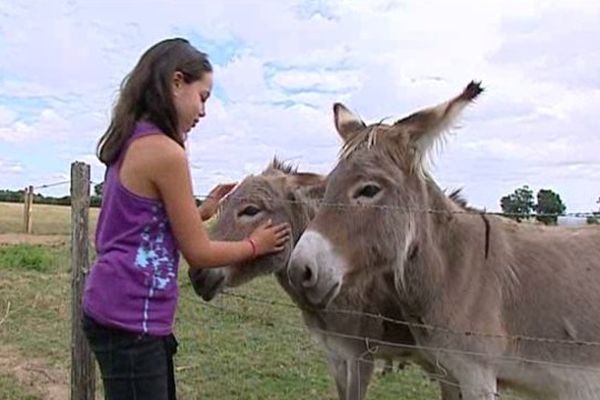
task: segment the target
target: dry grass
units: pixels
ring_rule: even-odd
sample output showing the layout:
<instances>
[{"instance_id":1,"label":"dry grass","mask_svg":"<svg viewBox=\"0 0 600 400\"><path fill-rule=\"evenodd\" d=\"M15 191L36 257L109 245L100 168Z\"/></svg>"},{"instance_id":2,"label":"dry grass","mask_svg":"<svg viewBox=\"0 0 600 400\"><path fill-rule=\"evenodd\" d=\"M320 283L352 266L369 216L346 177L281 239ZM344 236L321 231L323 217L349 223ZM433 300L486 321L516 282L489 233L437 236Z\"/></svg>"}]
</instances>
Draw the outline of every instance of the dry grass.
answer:
<instances>
[{"instance_id":1,"label":"dry grass","mask_svg":"<svg viewBox=\"0 0 600 400\"><path fill-rule=\"evenodd\" d=\"M70 206L64 206L34 204L32 210L32 233L36 235L70 235ZM23 216L24 208L23 204L17 203L6 203L0 202L0 234L13 233L24 233L24 214ZM93 207L90 211L90 221L91 227L90 232L94 232L99 209Z\"/></svg>"}]
</instances>

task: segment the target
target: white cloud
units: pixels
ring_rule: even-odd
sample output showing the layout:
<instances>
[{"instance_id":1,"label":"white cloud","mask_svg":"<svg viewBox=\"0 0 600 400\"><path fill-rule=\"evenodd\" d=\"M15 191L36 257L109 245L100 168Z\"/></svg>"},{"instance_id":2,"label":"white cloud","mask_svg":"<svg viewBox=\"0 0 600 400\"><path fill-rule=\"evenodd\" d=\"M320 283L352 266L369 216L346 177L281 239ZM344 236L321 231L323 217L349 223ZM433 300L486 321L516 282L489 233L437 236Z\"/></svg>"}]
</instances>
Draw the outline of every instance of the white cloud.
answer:
<instances>
[{"instance_id":1,"label":"white cloud","mask_svg":"<svg viewBox=\"0 0 600 400\"><path fill-rule=\"evenodd\" d=\"M361 86L361 78L356 72L335 70L333 71L322 71L286 70L275 74L272 79L273 83L285 90L293 90L297 91L301 90L314 91L343 92L351 90L355 90Z\"/></svg>"},{"instance_id":2,"label":"white cloud","mask_svg":"<svg viewBox=\"0 0 600 400\"><path fill-rule=\"evenodd\" d=\"M20 163L13 161L1 158L0 159L0 170L2 174L19 174L23 173L24 169L22 165Z\"/></svg>"},{"instance_id":3,"label":"white cloud","mask_svg":"<svg viewBox=\"0 0 600 400\"><path fill-rule=\"evenodd\" d=\"M17 117L17 113L13 110L6 106L0 105L0 126L8 125L13 124Z\"/></svg>"},{"instance_id":4,"label":"white cloud","mask_svg":"<svg viewBox=\"0 0 600 400\"><path fill-rule=\"evenodd\" d=\"M265 79L266 74L264 60L250 53L245 53L239 55L229 63L223 67L216 69L215 74L215 78L224 89L227 96L231 101L255 102L258 101L277 101L279 94L269 88Z\"/></svg>"},{"instance_id":5,"label":"white cloud","mask_svg":"<svg viewBox=\"0 0 600 400\"><path fill-rule=\"evenodd\" d=\"M29 123L13 119L7 123L0 122L0 139L9 142L25 142L29 144L41 138L45 138L48 140L61 140L67 132L71 130L70 122L53 109L43 109L39 114L35 116L33 122Z\"/></svg>"}]
</instances>

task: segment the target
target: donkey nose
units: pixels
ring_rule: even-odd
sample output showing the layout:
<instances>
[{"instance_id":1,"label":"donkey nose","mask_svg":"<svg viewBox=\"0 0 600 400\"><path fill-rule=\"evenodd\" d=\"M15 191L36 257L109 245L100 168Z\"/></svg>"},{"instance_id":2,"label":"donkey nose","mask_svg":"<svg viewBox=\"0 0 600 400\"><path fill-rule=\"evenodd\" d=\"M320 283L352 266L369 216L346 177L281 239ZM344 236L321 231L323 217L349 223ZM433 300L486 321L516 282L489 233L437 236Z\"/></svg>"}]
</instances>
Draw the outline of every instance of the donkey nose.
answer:
<instances>
[{"instance_id":1,"label":"donkey nose","mask_svg":"<svg viewBox=\"0 0 600 400\"><path fill-rule=\"evenodd\" d=\"M305 289L313 287L317 284L318 276L318 270L316 264L311 260L304 257L298 257L290 263L288 271L288 277L292 286L300 289L304 288Z\"/></svg>"}]
</instances>

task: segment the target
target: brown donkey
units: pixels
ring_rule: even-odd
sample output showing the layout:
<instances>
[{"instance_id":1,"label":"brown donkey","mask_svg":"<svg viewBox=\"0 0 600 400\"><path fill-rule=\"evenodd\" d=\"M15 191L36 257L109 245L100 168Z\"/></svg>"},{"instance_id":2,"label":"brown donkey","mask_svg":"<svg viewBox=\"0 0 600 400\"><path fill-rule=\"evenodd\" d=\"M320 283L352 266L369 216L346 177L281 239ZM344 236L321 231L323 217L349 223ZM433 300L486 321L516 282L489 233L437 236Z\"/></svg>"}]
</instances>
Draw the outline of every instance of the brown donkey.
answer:
<instances>
[{"instance_id":1,"label":"brown donkey","mask_svg":"<svg viewBox=\"0 0 600 400\"><path fill-rule=\"evenodd\" d=\"M417 112L392 124L366 125L339 103L334 106L337 130L345 142L337 165L329 175L324 199L317 213L295 248L288 269L291 282L307 301L318 307L333 308L337 297L371 299L387 298L387 303L410 321L414 338L428 360L451 372L458 382L464 400L489 400L498 398L498 385L511 387L540 399L600 399L600 347L593 342L600 341L600 229L548 227L517 223L504 218L468 212L449 199L428 174L425 161L431 148L466 106L482 92L480 85L472 81L460 95L440 105Z\"/></svg>"}]
</instances>

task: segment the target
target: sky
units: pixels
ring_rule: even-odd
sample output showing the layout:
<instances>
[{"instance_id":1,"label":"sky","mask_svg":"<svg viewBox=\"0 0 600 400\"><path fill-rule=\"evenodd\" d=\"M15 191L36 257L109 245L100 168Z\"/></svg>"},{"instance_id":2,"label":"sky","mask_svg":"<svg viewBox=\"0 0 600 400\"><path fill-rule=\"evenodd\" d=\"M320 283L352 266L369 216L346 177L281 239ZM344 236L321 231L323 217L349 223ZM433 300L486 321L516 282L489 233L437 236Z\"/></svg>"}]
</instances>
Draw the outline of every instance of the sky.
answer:
<instances>
[{"instance_id":1,"label":"sky","mask_svg":"<svg viewBox=\"0 0 600 400\"><path fill-rule=\"evenodd\" d=\"M486 92L465 112L457 128L448 133L444 146L435 155L431 173L442 188L462 188L471 205L499 211L499 199L523 184L558 191L570 212L597 210L600 193L600 134L597 121L600 109L600 54L596 40L600 37L600 1L505 0L484 1L241 1L71 1L0 1L0 188L19 189L67 180L71 163L77 159L92 164L92 180L100 182L105 170L95 157L95 144L108 125L120 82L150 45L168 37L185 37L199 49L208 53L215 70L215 90L207 105L207 117L191 132L187 145L196 194L202 195L219 182L236 181L263 170L273 156L292 162L304 171L327 173L335 165L340 143L333 124L332 103L342 102L368 122L398 118L456 95L470 80L481 80ZM39 190L48 195L68 194L67 184Z\"/></svg>"}]
</instances>

